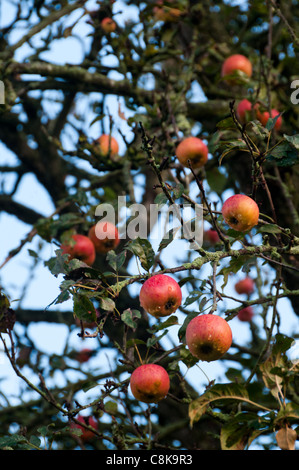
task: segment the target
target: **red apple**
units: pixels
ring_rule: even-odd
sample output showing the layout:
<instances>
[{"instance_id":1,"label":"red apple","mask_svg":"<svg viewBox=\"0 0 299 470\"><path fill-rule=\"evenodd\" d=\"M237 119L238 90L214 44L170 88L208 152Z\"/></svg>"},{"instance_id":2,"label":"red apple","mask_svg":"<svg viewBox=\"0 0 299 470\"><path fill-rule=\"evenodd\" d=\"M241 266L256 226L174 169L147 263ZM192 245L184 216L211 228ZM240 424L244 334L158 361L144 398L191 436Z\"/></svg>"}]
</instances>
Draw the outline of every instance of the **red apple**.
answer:
<instances>
[{"instance_id":1,"label":"red apple","mask_svg":"<svg viewBox=\"0 0 299 470\"><path fill-rule=\"evenodd\" d=\"M245 99L241 100L243 101L240 101L237 107L236 114L237 112L237 116L242 124L244 124L248 121L248 117L250 117L250 115L252 108L252 104L249 100Z\"/></svg>"},{"instance_id":2,"label":"red apple","mask_svg":"<svg viewBox=\"0 0 299 470\"><path fill-rule=\"evenodd\" d=\"M132 374L130 380L130 386L133 396L138 400L145 403L156 403L166 397L170 387L170 381L168 373L162 366L155 364L143 364L135 369Z\"/></svg>"},{"instance_id":3,"label":"red apple","mask_svg":"<svg viewBox=\"0 0 299 470\"><path fill-rule=\"evenodd\" d=\"M204 142L199 138L191 136L186 138L180 142L176 149L176 155L178 159L182 165L188 168L188 160L190 160L193 168L195 169L204 166L208 159L208 148Z\"/></svg>"},{"instance_id":4,"label":"red apple","mask_svg":"<svg viewBox=\"0 0 299 470\"><path fill-rule=\"evenodd\" d=\"M203 235L203 240L211 245L214 245L220 242L220 239L218 234L217 231L211 228L211 229L206 230Z\"/></svg>"},{"instance_id":5,"label":"red apple","mask_svg":"<svg viewBox=\"0 0 299 470\"><path fill-rule=\"evenodd\" d=\"M156 6L153 8L153 12L154 16L157 21L170 22L176 22L179 18L183 12L179 9L170 7L170 6L163 5L163 0L158 0L156 3L162 6ZM168 3L171 3L171 0L168 0Z\"/></svg>"},{"instance_id":6,"label":"red apple","mask_svg":"<svg viewBox=\"0 0 299 470\"><path fill-rule=\"evenodd\" d=\"M259 214L259 210L258 206L255 201L251 198L245 195L238 194L230 197L224 202L222 209L222 214L225 221L230 227L237 231L243 232L251 230L254 226L258 224Z\"/></svg>"},{"instance_id":7,"label":"red apple","mask_svg":"<svg viewBox=\"0 0 299 470\"><path fill-rule=\"evenodd\" d=\"M82 432L80 436L78 437L84 442L85 442L89 441L95 437L95 435L92 431L85 428L79 424L75 423L72 423L71 426L72 429L80 429ZM88 416L78 415L77 420L82 423L90 426L96 430L98 429L98 424L92 416Z\"/></svg>"},{"instance_id":8,"label":"red apple","mask_svg":"<svg viewBox=\"0 0 299 470\"><path fill-rule=\"evenodd\" d=\"M207 361L214 361L222 357L229 349L232 343L232 332L228 322L218 315L212 314L202 314L192 319L187 326L186 331L186 343L191 354L200 360Z\"/></svg>"},{"instance_id":9,"label":"red apple","mask_svg":"<svg viewBox=\"0 0 299 470\"><path fill-rule=\"evenodd\" d=\"M80 363L84 363L89 361L89 360L92 356L93 352L91 349L87 348L83 348L82 350L77 353L75 359Z\"/></svg>"},{"instance_id":10,"label":"red apple","mask_svg":"<svg viewBox=\"0 0 299 470\"><path fill-rule=\"evenodd\" d=\"M234 54L226 59L223 64L222 67L221 73L222 77L228 76L233 74L237 71L241 71L249 77L253 76L252 75L252 65L249 59L243 55L239 54Z\"/></svg>"},{"instance_id":11,"label":"red apple","mask_svg":"<svg viewBox=\"0 0 299 470\"><path fill-rule=\"evenodd\" d=\"M96 224L90 228L88 236L94 245L96 253L100 254L104 254L111 250L114 250L118 245L120 241L118 231L114 224L109 222L101 221Z\"/></svg>"},{"instance_id":12,"label":"red apple","mask_svg":"<svg viewBox=\"0 0 299 470\"><path fill-rule=\"evenodd\" d=\"M264 112L260 111L260 108L258 104L255 107L256 115L257 119L261 122L261 124L265 127L270 117L270 113L266 111L265 110ZM279 131L282 125L282 118L283 117L279 116L275 123L274 128L275 130ZM271 113L271 118L274 118L280 114L278 110L272 108Z\"/></svg>"},{"instance_id":13,"label":"red apple","mask_svg":"<svg viewBox=\"0 0 299 470\"><path fill-rule=\"evenodd\" d=\"M252 319L254 315L254 313L252 307L249 306L244 308L239 311L237 317L240 321L245 322L250 322Z\"/></svg>"},{"instance_id":14,"label":"red apple","mask_svg":"<svg viewBox=\"0 0 299 470\"><path fill-rule=\"evenodd\" d=\"M239 281L235 284L235 289L238 294L245 294L249 295L253 293L254 292L255 284L253 280L249 277L247 277Z\"/></svg>"},{"instance_id":15,"label":"red apple","mask_svg":"<svg viewBox=\"0 0 299 470\"><path fill-rule=\"evenodd\" d=\"M180 286L174 279L167 275L163 274L158 274L152 276L145 281L140 290L139 298L141 306L150 314L157 318L167 316L176 311L182 303L182 294Z\"/></svg>"},{"instance_id":16,"label":"red apple","mask_svg":"<svg viewBox=\"0 0 299 470\"><path fill-rule=\"evenodd\" d=\"M98 150L101 155L106 157L107 156L113 157L117 155L119 151L119 146L117 141L115 138L108 134L104 134L98 138L95 142L96 145Z\"/></svg>"},{"instance_id":17,"label":"red apple","mask_svg":"<svg viewBox=\"0 0 299 470\"><path fill-rule=\"evenodd\" d=\"M114 20L108 17L105 17L101 22L101 27L105 33L110 34L108 33L114 32L116 28L116 24Z\"/></svg>"},{"instance_id":18,"label":"red apple","mask_svg":"<svg viewBox=\"0 0 299 470\"><path fill-rule=\"evenodd\" d=\"M91 240L87 236L79 234L75 234L71 237L74 243L68 245L64 244L61 245L62 253L64 254L68 254L70 259L76 258L81 260L90 266L94 263L96 256L95 248Z\"/></svg>"}]
</instances>

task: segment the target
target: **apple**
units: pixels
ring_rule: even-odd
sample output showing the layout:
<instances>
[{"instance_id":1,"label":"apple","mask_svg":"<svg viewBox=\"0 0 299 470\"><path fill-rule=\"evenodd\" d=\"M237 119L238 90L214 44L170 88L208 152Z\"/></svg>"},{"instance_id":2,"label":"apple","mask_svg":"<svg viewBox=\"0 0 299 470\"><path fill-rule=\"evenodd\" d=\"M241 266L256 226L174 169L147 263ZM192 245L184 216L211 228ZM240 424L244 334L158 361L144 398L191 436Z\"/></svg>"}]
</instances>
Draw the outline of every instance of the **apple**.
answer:
<instances>
[{"instance_id":1,"label":"apple","mask_svg":"<svg viewBox=\"0 0 299 470\"><path fill-rule=\"evenodd\" d=\"M199 138L191 136L186 138L179 143L176 149L176 155L178 159L182 165L188 168L188 160L190 160L193 168L201 168L207 162L208 158L208 148L206 144Z\"/></svg>"},{"instance_id":2,"label":"apple","mask_svg":"<svg viewBox=\"0 0 299 470\"><path fill-rule=\"evenodd\" d=\"M220 242L220 239L218 234L216 230L212 228L207 230L206 230L203 235L203 239L205 243L206 242L211 245L214 245Z\"/></svg>"},{"instance_id":3,"label":"apple","mask_svg":"<svg viewBox=\"0 0 299 470\"><path fill-rule=\"evenodd\" d=\"M242 72L249 77L253 76L252 75L252 65L249 59L243 55L239 54L234 54L227 58L223 63L221 71L221 76L224 77L234 74L237 70Z\"/></svg>"},{"instance_id":4,"label":"apple","mask_svg":"<svg viewBox=\"0 0 299 470\"><path fill-rule=\"evenodd\" d=\"M239 102L239 103L236 110L237 116L242 124L244 124L248 121L247 117L249 117L252 110L252 104L249 100L245 99L244 99Z\"/></svg>"},{"instance_id":5,"label":"apple","mask_svg":"<svg viewBox=\"0 0 299 470\"><path fill-rule=\"evenodd\" d=\"M89 361L89 360L92 356L93 352L91 349L87 348L83 348L82 350L77 353L75 359L80 363L84 363Z\"/></svg>"},{"instance_id":6,"label":"apple","mask_svg":"<svg viewBox=\"0 0 299 470\"><path fill-rule=\"evenodd\" d=\"M261 122L261 124L265 127L270 117L270 113L267 111L261 112L258 103L255 107L256 115L257 119ZM279 116L275 123L274 128L275 130L279 131L282 125L282 118L283 117ZM278 110L272 108L271 113L271 118L274 118L280 114Z\"/></svg>"},{"instance_id":7,"label":"apple","mask_svg":"<svg viewBox=\"0 0 299 470\"><path fill-rule=\"evenodd\" d=\"M187 326L186 331L186 343L191 354L200 360L209 362L214 361L222 357L229 349L232 343L232 331L227 321L218 315L212 314L202 314L192 319Z\"/></svg>"},{"instance_id":8,"label":"apple","mask_svg":"<svg viewBox=\"0 0 299 470\"><path fill-rule=\"evenodd\" d=\"M120 241L118 231L114 224L107 221L100 221L89 229L88 236L94 245L96 253L100 254L104 254L111 250L114 250L118 245Z\"/></svg>"},{"instance_id":9,"label":"apple","mask_svg":"<svg viewBox=\"0 0 299 470\"><path fill-rule=\"evenodd\" d=\"M253 293L254 292L255 284L253 280L249 277L245 277L245 278L239 281L235 284L235 289L238 294L245 294L249 295Z\"/></svg>"},{"instance_id":10,"label":"apple","mask_svg":"<svg viewBox=\"0 0 299 470\"><path fill-rule=\"evenodd\" d=\"M167 275L163 274L156 274L147 279L142 286L139 295L140 304L148 313L156 318L168 316L176 311L182 303L182 294L180 286L174 279Z\"/></svg>"},{"instance_id":11,"label":"apple","mask_svg":"<svg viewBox=\"0 0 299 470\"><path fill-rule=\"evenodd\" d=\"M250 322L252 319L254 315L254 313L252 307L249 306L242 309L238 312L237 317L240 321L245 322Z\"/></svg>"},{"instance_id":12,"label":"apple","mask_svg":"<svg viewBox=\"0 0 299 470\"><path fill-rule=\"evenodd\" d=\"M228 198L224 203L222 209L222 214L225 221L230 227L239 232L243 232L251 230L254 226L258 224L259 214L259 210L258 206L255 201L251 198L245 195L241 194L237 194Z\"/></svg>"},{"instance_id":13,"label":"apple","mask_svg":"<svg viewBox=\"0 0 299 470\"><path fill-rule=\"evenodd\" d=\"M148 363L149 364L144 364L136 368L133 372L130 379L130 386L133 396L139 401L146 403L156 403L166 397L170 387L170 380L167 372L161 365Z\"/></svg>"},{"instance_id":14,"label":"apple","mask_svg":"<svg viewBox=\"0 0 299 470\"><path fill-rule=\"evenodd\" d=\"M90 238L84 235L80 234L74 234L72 237L72 244L61 244L62 254L68 254L70 259L76 258L84 262L90 266L94 263L96 256L95 247Z\"/></svg>"},{"instance_id":15,"label":"apple","mask_svg":"<svg viewBox=\"0 0 299 470\"><path fill-rule=\"evenodd\" d=\"M108 17L105 17L101 22L101 27L105 33L110 34L108 33L114 32L116 28L116 24L114 20Z\"/></svg>"},{"instance_id":16,"label":"apple","mask_svg":"<svg viewBox=\"0 0 299 470\"><path fill-rule=\"evenodd\" d=\"M101 156L107 157L108 156L113 157L117 155L119 151L119 146L117 140L112 136L108 134L102 134L95 142L96 146Z\"/></svg>"},{"instance_id":17,"label":"apple","mask_svg":"<svg viewBox=\"0 0 299 470\"><path fill-rule=\"evenodd\" d=\"M85 442L89 441L95 437L95 435L92 431L85 428L79 424L77 423L72 423L71 426L72 429L80 429L82 432L80 436L79 436L82 441ZM98 429L98 424L92 416L88 416L78 415L77 420L82 423L90 426L96 430Z\"/></svg>"},{"instance_id":18,"label":"apple","mask_svg":"<svg viewBox=\"0 0 299 470\"><path fill-rule=\"evenodd\" d=\"M180 9L171 7L169 6L163 5L163 0L159 0L155 3L159 4L153 8L153 12L154 16L157 21L170 22L176 22L179 18L181 16L182 12ZM168 3L172 3L172 0L168 0ZM162 6L157 6L160 5Z\"/></svg>"}]
</instances>

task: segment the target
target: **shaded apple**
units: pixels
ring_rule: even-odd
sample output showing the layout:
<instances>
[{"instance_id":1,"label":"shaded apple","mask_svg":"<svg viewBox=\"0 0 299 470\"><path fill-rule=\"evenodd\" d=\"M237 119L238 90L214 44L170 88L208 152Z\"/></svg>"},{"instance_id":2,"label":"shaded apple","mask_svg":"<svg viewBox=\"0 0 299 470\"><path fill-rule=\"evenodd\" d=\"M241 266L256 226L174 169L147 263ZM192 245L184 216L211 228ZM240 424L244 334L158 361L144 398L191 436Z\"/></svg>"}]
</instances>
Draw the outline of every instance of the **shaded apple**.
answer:
<instances>
[{"instance_id":1,"label":"shaded apple","mask_svg":"<svg viewBox=\"0 0 299 470\"><path fill-rule=\"evenodd\" d=\"M238 71L242 72L249 77L253 76L252 75L252 66L251 62L248 58L241 54L234 54L227 58L223 63L221 71L221 76L224 77L232 75L236 72Z\"/></svg>"},{"instance_id":2,"label":"shaded apple","mask_svg":"<svg viewBox=\"0 0 299 470\"><path fill-rule=\"evenodd\" d=\"M258 224L259 216L259 208L255 201L251 198L245 195L241 194L237 194L230 197L224 202L222 209L222 214L225 221L230 227L237 231L243 232L248 231Z\"/></svg>"},{"instance_id":3,"label":"shaded apple","mask_svg":"<svg viewBox=\"0 0 299 470\"><path fill-rule=\"evenodd\" d=\"M202 314L192 319L187 326L186 331L186 343L191 354L200 360L209 362L214 361L222 357L229 349L232 343L232 331L227 321L218 315L212 314Z\"/></svg>"},{"instance_id":4,"label":"shaded apple","mask_svg":"<svg viewBox=\"0 0 299 470\"><path fill-rule=\"evenodd\" d=\"M158 21L169 22L176 22L182 14L183 13L180 9L169 6L163 4L163 0L158 0L156 3L158 4L153 9L154 18ZM172 1L168 0L168 3L172 3Z\"/></svg>"},{"instance_id":5,"label":"shaded apple","mask_svg":"<svg viewBox=\"0 0 299 470\"><path fill-rule=\"evenodd\" d=\"M176 155L178 159L182 165L188 168L188 160L190 160L193 168L195 169L204 166L208 159L208 148L206 144L199 138L191 136L186 138L179 143L176 149Z\"/></svg>"},{"instance_id":6,"label":"shaded apple","mask_svg":"<svg viewBox=\"0 0 299 470\"><path fill-rule=\"evenodd\" d=\"M91 357L92 357L93 353L93 352L91 349L87 348L83 348L76 354L75 358L79 363L83 363L88 362Z\"/></svg>"},{"instance_id":7,"label":"shaded apple","mask_svg":"<svg viewBox=\"0 0 299 470\"><path fill-rule=\"evenodd\" d=\"M101 24L101 28L102 28L104 32L108 34L115 31L116 29L116 24L114 20L111 18L107 17L103 19L100 24Z\"/></svg>"},{"instance_id":8,"label":"shaded apple","mask_svg":"<svg viewBox=\"0 0 299 470\"><path fill-rule=\"evenodd\" d=\"M214 245L220 242L220 239L218 233L215 229L211 228L211 229L206 230L203 235L203 241L211 245Z\"/></svg>"},{"instance_id":9,"label":"shaded apple","mask_svg":"<svg viewBox=\"0 0 299 470\"><path fill-rule=\"evenodd\" d=\"M120 241L119 236L118 230L114 224L110 222L106 221L100 221L89 229L88 236L94 245L96 253L100 254L104 254L109 252L110 250L114 250L118 245Z\"/></svg>"},{"instance_id":10,"label":"shaded apple","mask_svg":"<svg viewBox=\"0 0 299 470\"><path fill-rule=\"evenodd\" d=\"M161 366L157 364L153 364L144 364L136 368L133 372L130 379L130 386L133 396L138 400L145 403L156 403L166 397L170 387L170 380L167 371Z\"/></svg>"},{"instance_id":11,"label":"shaded apple","mask_svg":"<svg viewBox=\"0 0 299 470\"><path fill-rule=\"evenodd\" d=\"M255 107L256 117L261 123L264 127L266 126L268 121L270 117L270 113L267 111L262 111L258 103ZM279 131L282 125L282 116L279 116L276 121L274 127L275 130ZM280 114L278 110L272 108L271 113L271 118L274 118Z\"/></svg>"},{"instance_id":12,"label":"shaded apple","mask_svg":"<svg viewBox=\"0 0 299 470\"><path fill-rule=\"evenodd\" d=\"M79 437L83 442L87 442L94 438L95 437L95 433L91 430L85 428L79 424L77 423L72 423L71 425L71 429L78 429L82 431L82 432ZM89 425L90 426L96 430L98 429L98 424L96 420L91 416L88 416L78 415L77 420L83 424Z\"/></svg>"},{"instance_id":13,"label":"shaded apple","mask_svg":"<svg viewBox=\"0 0 299 470\"><path fill-rule=\"evenodd\" d=\"M62 254L68 254L70 259L76 258L82 261L90 266L94 263L96 256L95 248L90 238L84 235L80 234L74 234L72 237L72 243L68 244L61 244Z\"/></svg>"},{"instance_id":14,"label":"shaded apple","mask_svg":"<svg viewBox=\"0 0 299 470\"><path fill-rule=\"evenodd\" d=\"M157 318L167 316L175 312L181 304L182 300L182 294L180 286L174 279L167 275L163 274L156 274L147 279L142 286L139 295L140 304L144 309L147 312L151 315Z\"/></svg>"},{"instance_id":15,"label":"shaded apple","mask_svg":"<svg viewBox=\"0 0 299 470\"><path fill-rule=\"evenodd\" d=\"M252 319L254 315L254 312L251 306L249 306L242 309L238 312L237 317L240 321L245 322L250 322Z\"/></svg>"},{"instance_id":16,"label":"shaded apple","mask_svg":"<svg viewBox=\"0 0 299 470\"><path fill-rule=\"evenodd\" d=\"M249 120L250 120L252 108L252 104L249 100L245 99L243 99L238 103L236 111L237 116L242 124L244 124Z\"/></svg>"},{"instance_id":17,"label":"shaded apple","mask_svg":"<svg viewBox=\"0 0 299 470\"><path fill-rule=\"evenodd\" d=\"M119 146L117 140L112 136L108 134L102 134L96 141L95 139L96 148L99 152L101 156L103 156L108 157L106 156L114 157L118 154L119 150Z\"/></svg>"},{"instance_id":18,"label":"shaded apple","mask_svg":"<svg viewBox=\"0 0 299 470\"><path fill-rule=\"evenodd\" d=\"M238 294L245 294L249 295L253 293L255 288L255 284L253 280L249 277L245 277L245 278L239 281L235 284L235 289Z\"/></svg>"}]
</instances>

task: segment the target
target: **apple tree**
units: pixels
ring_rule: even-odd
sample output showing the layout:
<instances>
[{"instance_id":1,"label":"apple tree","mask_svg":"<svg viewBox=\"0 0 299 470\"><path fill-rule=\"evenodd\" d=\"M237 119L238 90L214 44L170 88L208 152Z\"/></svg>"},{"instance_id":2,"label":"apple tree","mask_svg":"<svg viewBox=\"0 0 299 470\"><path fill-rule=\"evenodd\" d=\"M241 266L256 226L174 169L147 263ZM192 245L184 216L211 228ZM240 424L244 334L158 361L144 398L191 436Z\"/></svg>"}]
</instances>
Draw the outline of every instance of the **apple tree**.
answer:
<instances>
[{"instance_id":1,"label":"apple tree","mask_svg":"<svg viewBox=\"0 0 299 470\"><path fill-rule=\"evenodd\" d=\"M0 449L199 450L295 449L298 438L299 404L298 353L299 277L299 113L298 88L299 62L298 1L259 0L229 1L49 0L8 2L3 0L0 51L1 73L0 137L1 143L1 185L0 206L4 239L18 227L23 231L16 246L1 255L0 326L1 347L16 385L12 394L2 385ZM138 366L155 364L164 368L170 381L159 398L145 403L140 392L133 394L129 379ZM140 301L139 294L146 281L159 274L174 280L180 294L169 298L160 282ZM114 217L114 235L104 250L98 233L91 243L90 230L109 214ZM51 210L34 196L31 204L21 191L27 177L47 196ZM38 290L46 302L21 302L36 276L40 277ZM207 329L206 319L212 317L208 343L197 345L204 333L191 322L199 318ZM56 294L48 300L45 276L56 282ZM29 274L24 281L17 261L25 255ZM7 268L15 262L15 287L6 281ZM208 354L224 341L228 344L217 356ZM215 339L214 319L224 321ZM51 342L51 352L43 347L43 337ZM83 236L80 250L74 237ZM63 348L55 346L63 333ZM151 313L148 303L155 304Z\"/></svg>"}]
</instances>

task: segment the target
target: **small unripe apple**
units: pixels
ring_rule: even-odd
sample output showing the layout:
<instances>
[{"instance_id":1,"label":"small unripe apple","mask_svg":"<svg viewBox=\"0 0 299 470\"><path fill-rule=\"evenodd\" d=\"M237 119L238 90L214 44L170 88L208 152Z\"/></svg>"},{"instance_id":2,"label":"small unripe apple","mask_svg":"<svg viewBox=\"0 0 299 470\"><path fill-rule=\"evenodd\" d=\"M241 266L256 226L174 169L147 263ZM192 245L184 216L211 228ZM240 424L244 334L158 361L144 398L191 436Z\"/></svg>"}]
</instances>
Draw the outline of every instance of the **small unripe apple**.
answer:
<instances>
[{"instance_id":1,"label":"small unripe apple","mask_svg":"<svg viewBox=\"0 0 299 470\"><path fill-rule=\"evenodd\" d=\"M105 17L101 22L101 27L105 33L110 34L108 33L114 32L116 28L116 24L114 20L108 17Z\"/></svg>"},{"instance_id":2,"label":"small unripe apple","mask_svg":"<svg viewBox=\"0 0 299 470\"><path fill-rule=\"evenodd\" d=\"M265 112L260 111L260 109L258 103L255 107L256 116L263 126L265 127L270 117L270 113L267 111L263 111ZM275 130L279 131L282 125L282 118L283 117L279 116L275 123L274 128ZM274 118L280 114L278 110L272 108L271 113L271 118Z\"/></svg>"},{"instance_id":3,"label":"small unripe apple","mask_svg":"<svg viewBox=\"0 0 299 470\"><path fill-rule=\"evenodd\" d=\"M161 366L157 364L143 364L135 369L132 374L130 380L130 386L133 396L138 400L145 403L156 403L166 397L170 387L170 380L167 371Z\"/></svg>"},{"instance_id":4,"label":"small unripe apple","mask_svg":"<svg viewBox=\"0 0 299 470\"><path fill-rule=\"evenodd\" d=\"M186 138L180 142L176 149L176 155L178 159L182 165L188 168L188 160L190 160L193 168L195 169L204 166L208 159L208 148L204 142L199 138L191 136Z\"/></svg>"},{"instance_id":5,"label":"small unripe apple","mask_svg":"<svg viewBox=\"0 0 299 470\"><path fill-rule=\"evenodd\" d=\"M249 100L245 99L244 99L239 102L239 103L236 110L237 116L242 124L244 124L248 121L248 117L250 117L250 114L252 110L252 104Z\"/></svg>"},{"instance_id":6,"label":"small unripe apple","mask_svg":"<svg viewBox=\"0 0 299 470\"><path fill-rule=\"evenodd\" d=\"M238 312L237 317L240 321L245 322L250 322L252 319L254 315L254 311L253 311L252 307L249 306L242 309Z\"/></svg>"},{"instance_id":7,"label":"small unripe apple","mask_svg":"<svg viewBox=\"0 0 299 470\"><path fill-rule=\"evenodd\" d=\"M158 0L156 3L162 6L156 6L153 8L153 12L154 16L157 21L170 22L176 22L179 18L183 12L179 9L170 7L170 6L163 5L163 0ZM171 0L169 0L168 3L171 3Z\"/></svg>"},{"instance_id":8,"label":"small unripe apple","mask_svg":"<svg viewBox=\"0 0 299 470\"><path fill-rule=\"evenodd\" d=\"M182 303L182 294L180 286L174 279L167 275L163 274L156 274L147 279L142 286L139 295L139 301L144 310L156 318L168 316L176 311Z\"/></svg>"},{"instance_id":9,"label":"small unripe apple","mask_svg":"<svg viewBox=\"0 0 299 470\"><path fill-rule=\"evenodd\" d=\"M62 253L64 254L68 254L70 259L76 258L84 262L90 266L94 263L96 256L95 248L91 240L87 236L80 234L75 234L71 237L74 243L68 244L70 245L64 244L61 245Z\"/></svg>"},{"instance_id":10,"label":"small unripe apple","mask_svg":"<svg viewBox=\"0 0 299 470\"><path fill-rule=\"evenodd\" d=\"M233 74L237 71L241 71L249 77L253 76L252 75L252 65L249 59L243 55L239 54L234 54L226 59L223 64L222 67L221 73L222 77L228 76Z\"/></svg>"},{"instance_id":11,"label":"small unripe apple","mask_svg":"<svg viewBox=\"0 0 299 470\"><path fill-rule=\"evenodd\" d=\"M191 354L200 360L209 362L214 361L222 357L229 349L232 343L232 332L228 322L218 315L212 314L202 314L192 319L187 326L186 331L186 343Z\"/></svg>"},{"instance_id":12,"label":"small unripe apple","mask_svg":"<svg viewBox=\"0 0 299 470\"><path fill-rule=\"evenodd\" d=\"M94 438L96 436L95 435L92 431L85 428L79 424L75 423L72 423L71 426L72 429L80 429L82 432L80 436L79 437L83 442L87 442ZM96 430L98 429L98 424L92 416L88 416L78 415L77 420L82 423L90 426Z\"/></svg>"},{"instance_id":13,"label":"small unripe apple","mask_svg":"<svg viewBox=\"0 0 299 470\"><path fill-rule=\"evenodd\" d=\"M110 250L114 250L118 245L120 241L119 236L118 230L115 225L107 221L100 221L89 229L88 236L94 245L96 253L100 254L104 254L109 252Z\"/></svg>"},{"instance_id":14,"label":"small unripe apple","mask_svg":"<svg viewBox=\"0 0 299 470\"><path fill-rule=\"evenodd\" d=\"M112 136L108 134L103 134L95 141L96 147L99 152L101 156L108 157L106 156L114 157L118 154L119 150L119 146L117 140Z\"/></svg>"},{"instance_id":15,"label":"small unripe apple","mask_svg":"<svg viewBox=\"0 0 299 470\"><path fill-rule=\"evenodd\" d=\"M239 232L243 232L251 230L254 226L258 224L259 216L259 210L258 206L255 201L251 198L245 195L238 194L230 197L224 202L222 209L222 214L225 221L230 227Z\"/></svg>"},{"instance_id":16,"label":"small unripe apple","mask_svg":"<svg viewBox=\"0 0 299 470\"><path fill-rule=\"evenodd\" d=\"M217 231L211 228L211 229L206 230L203 235L203 241L209 243L210 245L214 245L220 242L220 239Z\"/></svg>"},{"instance_id":17,"label":"small unripe apple","mask_svg":"<svg viewBox=\"0 0 299 470\"><path fill-rule=\"evenodd\" d=\"M255 284L253 280L249 277L245 277L245 278L239 281L235 284L235 289L238 294L245 294L249 295L253 293L255 288Z\"/></svg>"}]
</instances>

